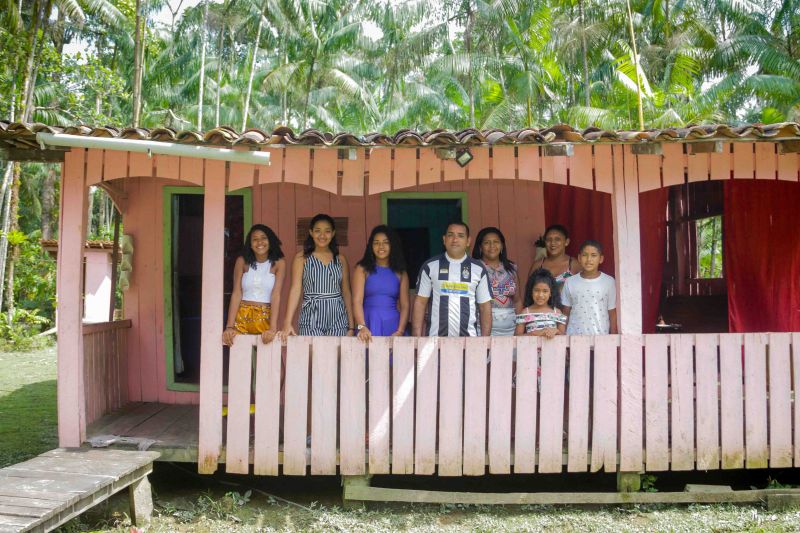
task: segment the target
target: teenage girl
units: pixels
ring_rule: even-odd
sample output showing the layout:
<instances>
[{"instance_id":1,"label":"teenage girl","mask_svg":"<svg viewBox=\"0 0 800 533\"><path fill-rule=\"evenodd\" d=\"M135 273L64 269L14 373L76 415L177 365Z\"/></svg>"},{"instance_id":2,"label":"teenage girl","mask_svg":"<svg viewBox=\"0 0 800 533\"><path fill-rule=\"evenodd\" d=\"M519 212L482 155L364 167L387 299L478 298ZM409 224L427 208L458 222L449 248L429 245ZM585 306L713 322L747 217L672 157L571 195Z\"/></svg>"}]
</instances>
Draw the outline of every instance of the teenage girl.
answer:
<instances>
[{"instance_id":1,"label":"teenage girl","mask_svg":"<svg viewBox=\"0 0 800 533\"><path fill-rule=\"evenodd\" d=\"M305 336L345 336L353 334L353 325L349 269L346 258L339 254L334 218L326 214L318 214L312 218L309 228L309 233L302 251L297 253L292 263L292 280L289 295L287 311L281 335L285 337L296 334L292 324L302 293L302 302L299 319L299 334Z\"/></svg>"},{"instance_id":2,"label":"teenage girl","mask_svg":"<svg viewBox=\"0 0 800 533\"><path fill-rule=\"evenodd\" d=\"M569 236L567 228L559 224L555 224L547 227L544 236L546 255L538 264L534 263L531 268L529 276L538 268L543 268L548 270L552 274L560 288L566 279L580 271L580 267L579 263L566 253L566 248L570 242Z\"/></svg>"},{"instance_id":3,"label":"teenage girl","mask_svg":"<svg viewBox=\"0 0 800 533\"><path fill-rule=\"evenodd\" d=\"M231 346L237 334L260 334L264 343L271 342L277 333L277 320L280 309L280 296L286 270L286 264L279 239L272 229L262 224L255 224L248 232L242 252L235 262L233 277L233 288L228 311L227 322L222 338L225 345Z\"/></svg>"},{"instance_id":4,"label":"teenage girl","mask_svg":"<svg viewBox=\"0 0 800 533\"><path fill-rule=\"evenodd\" d=\"M353 308L358 338L366 342L373 336L402 336L405 331L409 314L409 280L401 247L395 232L385 225L379 225L372 230L363 257L356 265L353 276Z\"/></svg>"},{"instance_id":5,"label":"teenage girl","mask_svg":"<svg viewBox=\"0 0 800 533\"><path fill-rule=\"evenodd\" d=\"M520 310L522 303L516 264L508 258L505 239L503 234L497 227L487 227L478 232L472 254L473 258L480 259L486 268L493 298L491 302L492 310L492 336L510 336L515 334L515 314Z\"/></svg>"},{"instance_id":6,"label":"teenage girl","mask_svg":"<svg viewBox=\"0 0 800 533\"><path fill-rule=\"evenodd\" d=\"M515 335L521 336L523 335L542 336L549 338L565 333L567 318L559 309L560 303L559 290L555 278L547 269L538 269L532 273L526 284L524 301L525 307L516 318L516 328Z\"/></svg>"}]
</instances>

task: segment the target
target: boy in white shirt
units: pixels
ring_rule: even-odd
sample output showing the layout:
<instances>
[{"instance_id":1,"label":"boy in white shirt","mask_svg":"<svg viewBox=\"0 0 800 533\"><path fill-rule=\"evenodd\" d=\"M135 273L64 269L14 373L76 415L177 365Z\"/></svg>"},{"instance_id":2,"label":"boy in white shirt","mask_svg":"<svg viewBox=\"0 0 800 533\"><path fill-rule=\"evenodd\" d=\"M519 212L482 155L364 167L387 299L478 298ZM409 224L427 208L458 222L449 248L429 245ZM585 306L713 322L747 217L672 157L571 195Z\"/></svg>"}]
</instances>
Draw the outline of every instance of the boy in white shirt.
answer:
<instances>
[{"instance_id":1,"label":"boy in white shirt","mask_svg":"<svg viewBox=\"0 0 800 533\"><path fill-rule=\"evenodd\" d=\"M599 266L604 261L602 245L598 241L588 240L581 245L577 259L583 271L566 279L561 296L564 314L568 316L566 335L597 335L618 333L616 306L616 288L614 278L600 271Z\"/></svg>"}]
</instances>

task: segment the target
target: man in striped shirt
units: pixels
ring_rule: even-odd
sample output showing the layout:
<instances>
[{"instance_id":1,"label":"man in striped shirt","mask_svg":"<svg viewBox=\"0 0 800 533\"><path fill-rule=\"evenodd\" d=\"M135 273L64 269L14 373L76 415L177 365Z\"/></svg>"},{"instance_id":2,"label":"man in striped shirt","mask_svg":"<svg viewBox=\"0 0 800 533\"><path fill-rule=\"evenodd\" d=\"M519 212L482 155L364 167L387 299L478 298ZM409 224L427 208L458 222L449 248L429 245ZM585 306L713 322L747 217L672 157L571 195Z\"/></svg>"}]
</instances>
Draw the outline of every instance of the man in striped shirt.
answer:
<instances>
[{"instance_id":1,"label":"man in striped shirt","mask_svg":"<svg viewBox=\"0 0 800 533\"><path fill-rule=\"evenodd\" d=\"M422 265L417 283L417 293L414 303L412 319L412 335L422 337L424 319L429 300L431 300L431 307L429 336L477 336L476 322L479 307L481 332L490 332L492 327L491 296L487 273L482 263L468 256L467 251L470 245L469 227L464 222L454 222L449 225L443 238L446 252L430 259Z\"/></svg>"}]
</instances>

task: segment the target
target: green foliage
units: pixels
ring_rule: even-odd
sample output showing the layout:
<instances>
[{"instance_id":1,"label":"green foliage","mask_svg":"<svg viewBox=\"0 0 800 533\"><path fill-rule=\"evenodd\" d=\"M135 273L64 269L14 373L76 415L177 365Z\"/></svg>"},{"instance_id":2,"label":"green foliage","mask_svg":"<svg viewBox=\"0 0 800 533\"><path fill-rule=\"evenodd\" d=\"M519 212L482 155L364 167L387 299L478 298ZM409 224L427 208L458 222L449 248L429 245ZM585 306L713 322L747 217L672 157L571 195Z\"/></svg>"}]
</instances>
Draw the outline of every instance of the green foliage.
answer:
<instances>
[{"instance_id":1,"label":"green foliage","mask_svg":"<svg viewBox=\"0 0 800 533\"><path fill-rule=\"evenodd\" d=\"M24 239L19 245L20 254L15 266L14 284L17 307L38 315L44 322L34 322L28 324L37 332L41 330L41 326L54 323L55 302L56 262L49 254L42 249L40 242L40 232L36 231Z\"/></svg>"},{"instance_id":2,"label":"green foliage","mask_svg":"<svg viewBox=\"0 0 800 533\"><path fill-rule=\"evenodd\" d=\"M10 318L7 312L0 313L0 351L6 351L10 350L23 351L40 348L52 342L45 338L34 336L45 326L50 325L50 320L38 314L37 310L29 310L18 307Z\"/></svg>"},{"instance_id":3,"label":"green foliage","mask_svg":"<svg viewBox=\"0 0 800 533\"><path fill-rule=\"evenodd\" d=\"M722 239L722 216L715 216L695 221L697 241L698 278L722 278L723 266Z\"/></svg>"},{"instance_id":4,"label":"green foliage","mask_svg":"<svg viewBox=\"0 0 800 533\"><path fill-rule=\"evenodd\" d=\"M655 485L657 480L657 476L650 474L641 474L641 492L659 492Z\"/></svg>"}]
</instances>

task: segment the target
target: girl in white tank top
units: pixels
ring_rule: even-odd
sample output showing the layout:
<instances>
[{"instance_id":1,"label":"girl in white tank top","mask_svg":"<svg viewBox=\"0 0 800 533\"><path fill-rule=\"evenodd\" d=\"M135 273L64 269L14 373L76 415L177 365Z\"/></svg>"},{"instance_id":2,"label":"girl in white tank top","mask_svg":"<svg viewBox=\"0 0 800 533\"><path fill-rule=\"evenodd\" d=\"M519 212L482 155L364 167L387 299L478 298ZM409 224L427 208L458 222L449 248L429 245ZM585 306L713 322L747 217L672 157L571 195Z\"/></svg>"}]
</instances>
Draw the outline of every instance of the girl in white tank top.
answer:
<instances>
[{"instance_id":1,"label":"girl in white tank top","mask_svg":"<svg viewBox=\"0 0 800 533\"><path fill-rule=\"evenodd\" d=\"M285 261L280 247L281 242L270 228L257 223L248 232L242 253L237 259L234 267L233 286L222 343L231 346L237 334L260 334L265 343L272 341L277 331L275 325L280 307L280 294L285 274Z\"/></svg>"}]
</instances>

